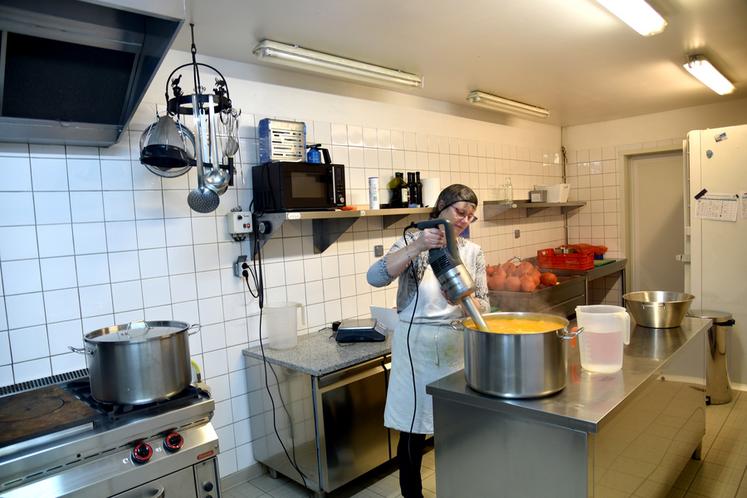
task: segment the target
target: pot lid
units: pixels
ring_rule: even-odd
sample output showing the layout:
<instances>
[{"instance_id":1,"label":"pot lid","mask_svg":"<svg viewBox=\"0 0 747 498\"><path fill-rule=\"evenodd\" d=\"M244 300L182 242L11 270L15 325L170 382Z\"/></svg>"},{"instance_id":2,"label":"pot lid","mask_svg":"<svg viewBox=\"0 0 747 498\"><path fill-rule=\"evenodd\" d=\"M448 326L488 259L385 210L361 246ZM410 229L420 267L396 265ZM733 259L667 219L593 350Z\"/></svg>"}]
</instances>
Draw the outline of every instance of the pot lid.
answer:
<instances>
[{"instance_id":1,"label":"pot lid","mask_svg":"<svg viewBox=\"0 0 747 498\"><path fill-rule=\"evenodd\" d=\"M117 325L96 330L85 335L86 341L101 343L122 342L126 343L143 341L162 338L176 333L186 331L189 327L188 323L175 321L136 321L131 323Z\"/></svg>"},{"instance_id":2,"label":"pot lid","mask_svg":"<svg viewBox=\"0 0 747 498\"><path fill-rule=\"evenodd\" d=\"M691 309L687 314L687 316L698 318L707 319L712 319L716 324L728 321L732 319L732 314L728 312L715 310L701 309Z\"/></svg>"}]
</instances>

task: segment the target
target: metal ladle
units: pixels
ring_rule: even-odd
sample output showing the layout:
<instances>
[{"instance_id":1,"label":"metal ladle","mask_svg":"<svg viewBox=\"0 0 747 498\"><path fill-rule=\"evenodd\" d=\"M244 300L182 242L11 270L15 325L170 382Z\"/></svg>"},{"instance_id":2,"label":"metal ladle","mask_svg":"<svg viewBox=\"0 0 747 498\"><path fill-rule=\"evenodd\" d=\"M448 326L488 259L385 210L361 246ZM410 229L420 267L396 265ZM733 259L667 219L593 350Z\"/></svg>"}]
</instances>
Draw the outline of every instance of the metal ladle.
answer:
<instances>
[{"instance_id":1,"label":"metal ladle","mask_svg":"<svg viewBox=\"0 0 747 498\"><path fill-rule=\"evenodd\" d=\"M214 211L220 203L219 194L207 186L205 180L205 175L203 163L203 152L202 141L204 138L202 131L202 120L200 114L199 97L196 93L192 98L192 101L197 131L198 146L196 147L197 155L197 187L189 193L187 201L192 210L202 213L208 213Z\"/></svg>"},{"instance_id":2,"label":"metal ladle","mask_svg":"<svg viewBox=\"0 0 747 498\"><path fill-rule=\"evenodd\" d=\"M208 157L211 167L204 177L204 183L206 187L218 195L222 195L227 189L229 185L230 179L228 171L221 169L217 161L218 154L217 125L212 96L208 97L208 116L207 131Z\"/></svg>"}]
</instances>

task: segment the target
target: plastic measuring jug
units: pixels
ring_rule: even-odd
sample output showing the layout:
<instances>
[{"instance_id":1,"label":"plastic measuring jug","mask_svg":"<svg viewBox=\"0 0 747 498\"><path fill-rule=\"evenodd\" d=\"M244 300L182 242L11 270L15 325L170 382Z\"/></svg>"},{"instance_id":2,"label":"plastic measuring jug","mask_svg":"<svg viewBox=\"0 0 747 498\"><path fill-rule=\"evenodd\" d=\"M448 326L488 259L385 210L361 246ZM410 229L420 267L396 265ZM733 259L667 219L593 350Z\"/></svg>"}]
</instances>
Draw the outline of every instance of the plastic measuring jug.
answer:
<instances>
[{"instance_id":1,"label":"plastic measuring jug","mask_svg":"<svg viewBox=\"0 0 747 498\"><path fill-rule=\"evenodd\" d=\"M579 327L583 327L583 332L578 335L581 365L583 369L593 372L609 373L614 372L622 368L623 356L623 345L629 344L631 323L629 315L623 307L607 305L587 305L583 306L577 306L575 310Z\"/></svg>"},{"instance_id":2,"label":"plastic measuring jug","mask_svg":"<svg viewBox=\"0 0 747 498\"><path fill-rule=\"evenodd\" d=\"M287 303L269 304L264 304L263 313L262 335L267 336L267 346L273 349L289 349L295 347L297 343L298 331L298 312L301 311L301 320L302 326L305 326L305 315L302 304L295 302L285 302Z\"/></svg>"}]
</instances>

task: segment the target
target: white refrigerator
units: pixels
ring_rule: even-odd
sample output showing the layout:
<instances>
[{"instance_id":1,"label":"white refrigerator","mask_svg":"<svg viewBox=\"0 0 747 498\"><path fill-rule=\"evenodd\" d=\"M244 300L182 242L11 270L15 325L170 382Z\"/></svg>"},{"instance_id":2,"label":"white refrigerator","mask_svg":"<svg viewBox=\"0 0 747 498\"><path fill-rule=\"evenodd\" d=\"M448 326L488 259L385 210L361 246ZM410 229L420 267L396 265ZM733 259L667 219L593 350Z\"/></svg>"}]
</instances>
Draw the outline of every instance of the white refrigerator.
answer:
<instances>
[{"instance_id":1,"label":"white refrigerator","mask_svg":"<svg viewBox=\"0 0 747 498\"><path fill-rule=\"evenodd\" d=\"M691 309L708 309L730 312L737 323L731 329L727 342L727 363L732 384L747 385L747 125L692 131L687 134L687 160L689 164L689 184L685 185L685 207L689 224L686 228L686 250L690 255L690 264L686 274L686 285L695 298Z\"/></svg>"}]
</instances>

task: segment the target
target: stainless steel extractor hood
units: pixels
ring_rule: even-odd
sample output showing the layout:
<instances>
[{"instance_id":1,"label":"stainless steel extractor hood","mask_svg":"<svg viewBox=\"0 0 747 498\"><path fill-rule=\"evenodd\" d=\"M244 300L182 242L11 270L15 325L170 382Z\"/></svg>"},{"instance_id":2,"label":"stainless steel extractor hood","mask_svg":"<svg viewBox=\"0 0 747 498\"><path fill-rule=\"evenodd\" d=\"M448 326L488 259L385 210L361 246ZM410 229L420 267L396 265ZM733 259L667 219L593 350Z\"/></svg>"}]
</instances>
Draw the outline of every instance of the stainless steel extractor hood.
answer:
<instances>
[{"instance_id":1,"label":"stainless steel extractor hood","mask_svg":"<svg viewBox=\"0 0 747 498\"><path fill-rule=\"evenodd\" d=\"M115 143L135 111L185 18L184 0L90 0L0 0L0 142L105 146Z\"/></svg>"}]
</instances>

